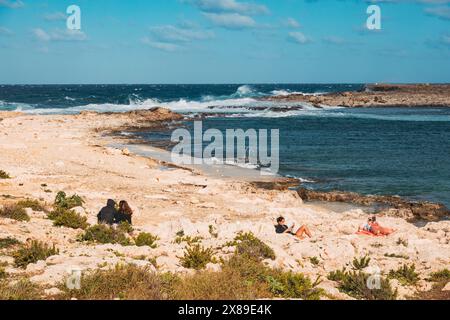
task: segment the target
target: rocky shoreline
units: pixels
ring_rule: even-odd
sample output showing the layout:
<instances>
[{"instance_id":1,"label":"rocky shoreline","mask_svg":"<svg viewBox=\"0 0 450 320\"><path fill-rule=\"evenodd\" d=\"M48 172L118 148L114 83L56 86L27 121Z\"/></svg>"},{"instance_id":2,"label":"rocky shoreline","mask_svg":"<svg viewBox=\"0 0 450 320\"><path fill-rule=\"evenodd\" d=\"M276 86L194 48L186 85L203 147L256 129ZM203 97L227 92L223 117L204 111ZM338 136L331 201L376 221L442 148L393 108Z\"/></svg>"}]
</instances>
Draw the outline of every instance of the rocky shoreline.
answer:
<instances>
[{"instance_id":1,"label":"rocky shoreline","mask_svg":"<svg viewBox=\"0 0 450 320\"><path fill-rule=\"evenodd\" d=\"M312 95L294 94L283 96L270 96L261 100L292 102L304 102L309 103L316 107L329 106L338 106L352 108L375 107L410 107L450 107L450 84L425 84L405 85L383 84L374 84L370 85L366 85L364 90L360 92L350 92L330 93L318 95Z\"/></svg>"},{"instance_id":2,"label":"rocky shoreline","mask_svg":"<svg viewBox=\"0 0 450 320\"><path fill-rule=\"evenodd\" d=\"M159 276L168 272L196 285L195 289L215 288L201 292L223 292L222 298L310 298L306 293L321 292L316 298L329 299L393 298L395 288L400 299L415 297L436 287L436 298L449 299L450 286L442 276L450 262L450 221L428 221L425 227L419 227L398 216L384 213L379 215L380 224L398 231L388 237L373 237L356 234L357 228L367 220L367 212L358 208L339 212L320 205L304 203L299 192L290 190L293 180L248 183L239 179L227 180L178 167L168 168L164 163L110 146L118 138L109 134L118 128L175 125L182 117L163 108L122 114L104 114L85 112L78 115L0 115L0 151L2 155L0 192L0 297L6 297L12 285L26 283L25 292L38 285L38 299L98 298L65 289L64 285L69 269L75 266L86 276L98 273L106 275L118 265L135 265ZM86 232L96 225L98 212L109 198L117 200L127 199L133 210L133 230L127 230L119 241L89 241ZM252 253L262 254L257 267L271 277L271 283L261 283L262 295L245 286L245 295L237 295L243 287L234 287L251 280L234 273L223 264L244 249ZM350 282L356 276L365 278L373 269L378 270L386 285L393 286L382 295L356 295L342 288L343 276ZM55 198L59 191L78 196L84 201L72 208L81 224L75 224L71 221L54 222ZM275 218L284 215L288 223L305 224L313 231L313 238L301 240L288 235L277 235L274 231ZM292 278L306 284L298 294L267 291L273 280L286 281ZM37 260L25 261L29 239L56 247ZM120 296L107 276L103 289L112 294L99 297L108 299L136 297L131 295ZM242 232L247 233L247 246L238 250L235 243ZM193 251L195 257L207 258L201 266L188 264L185 259L192 259ZM343 269L359 268L358 274L338 274ZM187 294L194 291L183 286L177 293ZM230 278L230 291L219 286ZM15 206L20 217L12 215L11 206ZM304 200L312 199L312 194L303 194ZM398 200L398 207L403 209L407 205ZM428 218L419 210L412 213ZM148 239L143 245L139 243L138 238ZM405 282L404 275L414 277ZM435 281L440 274L438 287Z\"/></svg>"}]
</instances>

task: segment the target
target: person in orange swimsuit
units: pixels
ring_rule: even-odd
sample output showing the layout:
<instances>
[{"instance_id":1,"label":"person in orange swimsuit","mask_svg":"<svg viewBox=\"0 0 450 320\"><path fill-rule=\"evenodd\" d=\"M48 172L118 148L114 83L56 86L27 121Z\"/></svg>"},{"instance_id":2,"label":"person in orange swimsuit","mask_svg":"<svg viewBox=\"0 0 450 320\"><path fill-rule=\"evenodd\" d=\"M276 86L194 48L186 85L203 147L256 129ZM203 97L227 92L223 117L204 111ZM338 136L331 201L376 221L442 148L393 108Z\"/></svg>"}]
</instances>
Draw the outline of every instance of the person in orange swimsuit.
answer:
<instances>
[{"instance_id":1,"label":"person in orange swimsuit","mask_svg":"<svg viewBox=\"0 0 450 320\"><path fill-rule=\"evenodd\" d=\"M387 236L395 232L395 230L390 228L386 228L379 225L377 221L375 216L374 216L369 220L368 224L370 225L371 229L370 231L375 235L383 235Z\"/></svg>"}]
</instances>

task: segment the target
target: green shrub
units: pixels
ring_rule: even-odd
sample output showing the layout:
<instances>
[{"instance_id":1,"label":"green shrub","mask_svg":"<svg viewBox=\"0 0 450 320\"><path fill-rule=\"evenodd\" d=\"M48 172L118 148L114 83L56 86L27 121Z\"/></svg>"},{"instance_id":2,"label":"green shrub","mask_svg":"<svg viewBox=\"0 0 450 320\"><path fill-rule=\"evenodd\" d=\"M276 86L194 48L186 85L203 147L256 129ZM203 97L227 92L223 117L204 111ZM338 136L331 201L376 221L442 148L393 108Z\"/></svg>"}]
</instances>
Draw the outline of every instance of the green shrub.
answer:
<instances>
[{"instance_id":1,"label":"green shrub","mask_svg":"<svg viewBox=\"0 0 450 320\"><path fill-rule=\"evenodd\" d=\"M0 281L0 300L36 300L41 298L41 292L44 290L37 285L27 280L22 279L16 282L12 283L5 281Z\"/></svg>"},{"instance_id":2,"label":"green shrub","mask_svg":"<svg viewBox=\"0 0 450 320\"><path fill-rule=\"evenodd\" d=\"M20 241L16 240L18 239L7 237L9 238L1 238L0 241L0 249L6 249L16 245L20 244Z\"/></svg>"},{"instance_id":3,"label":"green shrub","mask_svg":"<svg viewBox=\"0 0 450 320\"><path fill-rule=\"evenodd\" d=\"M13 253L14 260L17 267L21 267L25 268L28 264L32 263L36 263L37 261L44 260L51 256L59 254L59 252L54 245L51 247L46 244L42 242L33 240L30 244L27 244L17 250L17 251Z\"/></svg>"},{"instance_id":4,"label":"green shrub","mask_svg":"<svg viewBox=\"0 0 450 320\"><path fill-rule=\"evenodd\" d=\"M87 228L81 238L82 241L87 241L96 242L104 244L108 243L126 245L131 245L130 239L126 235L126 234L119 230L104 224L100 224L93 226Z\"/></svg>"},{"instance_id":5,"label":"green shrub","mask_svg":"<svg viewBox=\"0 0 450 320\"><path fill-rule=\"evenodd\" d=\"M367 256L366 256L358 259L359 258L354 258L352 264L353 269L356 270L362 270L368 267L370 262L371 258Z\"/></svg>"},{"instance_id":6,"label":"green shrub","mask_svg":"<svg viewBox=\"0 0 450 320\"><path fill-rule=\"evenodd\" d=\"M2 170L0 170L0 179L9 179L11 178L9 174L6 172Z\"/></svg>"},{"instance_id":7,"label":"green shrub","mask_svg":"<svg viewBox=\"0 0 450 320\"><path fill-rule=\"evenodd\" d=\"M312 265L313 264L315 266L319 265L320 263L319 259L316 257L310 257L310 261Z\"/></svg>"},{"instance_id":8,"label":"green shrub","mask_svg":"<svg viewBox=\"0 0 450 320\"><path fill-rule=\"evenodd\" d=\"M122 266L118 265L113 269L109 270L97 270L91 273L82 275L80 290L69 290L64 282L59 286L64 293L58 298L63 299L68 299L75 298L81 300L105 300L109 299L138 300L160 300L167 299L168 295L166 292L167 285L164 277L152 272L145 268L141 268L133 265Z\"/></svg>"},{"instance_id":9,"label":"green shrub","mask_svg":"<svg viewBox=\"0 0 450 320\"><path fill-rule=\"evenodd\" d=\"M394 291L391 286L388 279L384 278L380 276L380 288L370 289L367 284L370 275L360 271L358 272L354 271L352 272L345 272L341 280L338 280L338 289L342 292L348 295L357 299L376 300L395 300L397 296L397 290Z\"/></svg>"},{"instance_id":10,"label":"green shrub","mask_svg":"<svg viewBox=\"0 0 450 320\"><path fill-rule=\"evenodd\" d=\"M313 284L309 278L300 273L286 272L280 272L274 276L268 276L267 278L269 285L270 290L277 296L284 298L298 299L309 300L319 300L323 293L323 289L318 288L316 286L320 284L319 277Z\"/></svg>"},{"instance_id":11,"label":"green shrub","mask_svg":"<svg viewBox=\"0 0 450 320\"><path fill-rule=\"evenodd\" d=\"M405 264L396 270L391 270L388 275L388 278L395 279L396 279L403 285L414 285L420 280L419 276L415 271L415 266L414 264L408 265Z\"/></svg>"},{"instance_id":12,"label":"green shrub","mask_svg":"<svg viewBox=\"0 0 450 320\"><path fill-rule=\"evenodd\" d=\"M184 256L180 258L181 263L183 267L198 270L205 268L208 263L213 262L214 258L213 256L214 252L212 248L205 248L198 244L194 245L186 246Z\"/></svg>"},{"instance_id":13,"label":"green shrub","mask_svg":"<svg viewBox=\"0 0 450 320\"><path fill-rule=\"evenodd\" d=\"M124 233L132 233L134 230L131 224L127 221L123 221L118 224L117 229Z\"/></svg>"},{"instance_id":14,"label":"green shrub","mask_svg":"<svg viewBox=\"0 0 450 320\"><path fill-rule=\"evenodd\" d=\"M46 210L42 203L37 200L29 199L25 199L27 200L22 200L17 203L17 206L23 208L30 208L34 211L44 211Z\"/></svg>"},{"instance_id":15,"label":"green shrub","mask_svg":"<svg viewBox=\"0 0 450 320\"><path fill-rule=\"evenodd\" d=\"M268 259L275 260L275 254L272 248L256 237L253 233L249 232L245 233L241 232L238 233L233 242L226 244L229 246L236 246L236 252L242 255L246 255L255 259Z\"/></svg>"},{"instance_id":16,"label":"green shrub","mask_svg":"<svg viewBox=\"0 0 450 320\"><path fill-rule=\"evenodd\" d=\"M57 209L53 211L48 215L49 219L53 220L54 226L71 228L74 229L85 229L88 227L87 218L82 216L74 211L66 209L61 208L57 208Z\"/></svg>"},{"instance_id":17,"label":"green shrub","mask_svg":"<svg viewBox=\"0 0 450 320\"><path fill-rule=\"evenodd\" d=\"M156 236L152 235L153 234L142 232L144 233L141 233L136 237L135 242L136 246L148 246L152 248L156 248L157 246L156 241L160 239Z\"/></svg>"},{"instance_id":18,"label":"green shrub","mask_svg":"<svg viewBox=\"0 0 450 320\"><path fill-rule=\"evenodd\" d=\"M194 236L196 237L190 236L186 236L182 235L184 236L177 236L175 239L175 243L178 244L182 244L180 243L185 242L189 245L195 244L196 243L200 243L203 238L199 236Z\"/></svg>"},{"instance_id":19,"label":"green shrub","mask_svg":"<svg viewBox=\"0 0 450 320\"><path fill-rule=\"evenodd\" d=\"M0 209L0 217L2 218L6 218L13 219L19 221L26 221L26 222L30 221L30 218L26 212L24 208L21 207L14 204L12 205L7 205L2 209Z\"/></svg>"},{"instance_id":20,"label":"green shrub","mask_svg":"<svg viewBox=\"0 0 450 320\"><path fill-rule=\"evenodd\" d=\"M55 200L54 204L57 208L72 209L72 208L81 206L84 204L84 200L79 196L75 194L70 197L67 197L66 193L64 191L60 191L55 198Z\"/></svg>"},{"instance_id":21,"label":"green shrub","mask_svg":"<svg viewBox=\"0 0 450 320\"><path fill-rule=\"evenodd\" d=\"M346 272L345 268L341 269L343 270L338 270L332 271L328 273L327 278L328 279L332 281L338 282L342 281L345 277L347 273Z\"/></svg>"},{"instance_id":22,"label":"green shrub","mask_svg":"<svg viewBox=\"0 0 450 320\"><path fill-rule=\"evenodd\" d=\"M431 273L430 276L430 281L435 282L444 282L446 283L450 281L450 270L446 269L444 269L439 271Z\"/></svg>"}]
</instances>

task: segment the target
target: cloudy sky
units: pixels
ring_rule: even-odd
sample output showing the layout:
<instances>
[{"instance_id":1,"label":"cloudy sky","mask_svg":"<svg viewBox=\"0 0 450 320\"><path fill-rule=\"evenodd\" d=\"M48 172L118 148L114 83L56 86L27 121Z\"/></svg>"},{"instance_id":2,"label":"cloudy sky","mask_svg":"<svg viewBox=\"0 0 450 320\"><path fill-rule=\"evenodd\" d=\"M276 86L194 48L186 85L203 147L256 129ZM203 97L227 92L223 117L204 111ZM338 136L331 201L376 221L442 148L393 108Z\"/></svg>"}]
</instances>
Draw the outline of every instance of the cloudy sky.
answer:
<instances>
[{"instance_id":1,"label":"cloudy sky","mask_svg":"<svg viewBox=\"0 0 450 320\"><path fill-rule=\"evenodd\" d=\"M262 83L281 82L285 83L378 82L450 82L450 0L150 0L46 0L0 0L0 84L49 83ZM367 6L375 3L381 7L382 30L371 31L366 28ZM66 28L67 7L74 4L81 8L81 31L71 31Z\"/></svg>"}]
</instances>

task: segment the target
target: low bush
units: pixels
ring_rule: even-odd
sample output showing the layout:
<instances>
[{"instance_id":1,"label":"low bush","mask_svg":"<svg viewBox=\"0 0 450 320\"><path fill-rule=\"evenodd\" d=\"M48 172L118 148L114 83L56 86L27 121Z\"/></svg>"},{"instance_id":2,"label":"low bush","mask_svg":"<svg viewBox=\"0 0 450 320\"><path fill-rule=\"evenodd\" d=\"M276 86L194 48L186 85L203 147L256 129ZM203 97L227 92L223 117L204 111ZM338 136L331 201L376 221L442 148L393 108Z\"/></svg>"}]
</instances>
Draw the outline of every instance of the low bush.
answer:
<instances>
[{"instance_id":1,"label":"low bush","mask_svg":"<svg viewBox=\"0 0 450 320\"><path fill-rule=\"evenodd\" d=\"M272 248L256 237L253 233L249 232L246 233L240 232L235 238L233 242L227 243L228 246L235 246L237 254L246 255L255 259L268 259L275 260L275 254Z\"/></svg>"},{"instance_id":2,"label":"low bush","mask_svg":"<svg viewBox=\"0 0 450 320\"><path fill-rule=\"evenodd\" d=\"M34 211L41 211L41 212L46 210L43 204L37 200L33 199L25 199L27 200L22 200L17 203L17 206L23 208L30 208Z\"/></svg>"},{"instance_id":3,"label":"low bush","mask_svg":"<svg viewBox=\"0 0 450 320\"><path fill-rule=\"evenodd\" d=\"M0 241L0 249L7 249L16 245L21 244L19 243L21 242L14 238L6 237L8 238L1 238Z\"/></svg>"},{"instance_id":4,"label":"low bush","mask_svg":"<svg viewBox=\"0 0 450 320\"><path fill-rule=\"evenodd\" d=\"M429 280L433 282L444 282L446 283L450 281L450 270L446 269L444 269L439 271L431 273L430 276Z\"/></svg>"},{"instance_id":5,"label":"low bush","mask_svg":"<svg viewBox=\"0 0 450 320\"><path fill-rule=\"evenodd\" d=\"M48 218L54 221L54 226L71 228L74 229L85 229L88 227L87 218L82 216L74 211L72 210L62 208L58 208L48 214Z\"/></svg>"},{"instance_id":6,"label":"low bush","mask_svg":"<svg viewBox=\"0 0 450 320\"><path fill-rule=\"evenodd\" d=\"M152 248L156 248L157 246L156 241L160 239L159 238L149 233L142 232L136 237L135 242L136 246L148 246Z\"/></svg>"},{"instance_id":7,"label":"low bush","mask_svg":"<svg viewBox=\"0 0 450 320\"><path fill-rule=\"evenodd\" d=\"M284 298L288 298L308 300L319 300L323 293L323 289L317 288L320 283L319 277L313 284L310 279L304 275L300 273L286 272L280 272L274 276L268 276L269 290L277 296Z\"/></svg>"},{"instance_id":8,"label":"low bush","mask_svg":"<svg viewBox=\"0 0 450 320\"><path fill-rule=\"evenodd\" d=\"M131 245L131 242L124 232L104 224L101 224L93 226L87 228L84 233L81 237L80 241L85 241L96 242L104 244L108 243L126 245Z\"/></svg>"},{"instance_id":9,"label":"low bush","mask_svg":"<svg viewBox=\"0 0 450 320\"><path fill-rule=\"evenodd\" d=\"M344 267L342 270L337 270L329 272L327 276L327 279L333 281L338 282L342 281L345 277L347 273Z\"/></svg>"},{"instance_id":10,"label":"low bush","mask_svg":"<svg viewBox=\"0 0 450 320\"><path fill-rule=\"evenodd\" d=\"M313 264L314 266L318 266L320 263L319 259L316 257L310 257L310 259L309 259L312 265Z\"/></svg>"},{"instance_id":11,"label":"low bush","mask_svg":"<svg viewBox=\"0 0 450 320\"><path fill-rule=\"evenodd\" d=\"M128 234L133 232L134 230L132 226L129 222L125 221L123 221L119 223L117 227L118 230L124 233L128 233Z\"/></svg>"},{"instance_id":12,"label":"low bush","mask_svg":"<svg viewBox=\"0 0 450 320\"><path fill-rule=\"evenodd\" d=\"M28 280L20 280L13 283L8 282L4 280L0 280L0 300L36 300L41 298L42 288Z\"/></svg>"},{"instance_id":13,"label":"low bush","mask_svg":"<svg viewBox=\"0 0 450 320\"><path fill-rule=\"evenodd\" d=\"M174 242L177 244L182 244L180 243L185 242L189 245L191 245L196 243L200 243L203 239L202 237L198 236L185 236L183 231L183 235L179 235L176 237Z\"/></svg>"},{"instance_id":14,"label":"low bush","mask_svg":"<svg viewBox=\"0 0 450 320\"><path fill-rule=\"evenodd\" d=\"M362 272L354 272L348 272L341 281L339 281L338 289L343 292L353 297L358 299L375 300L395 300L397 296L397 290L393 290L389 282L389 280L380 276L379 280L380 288L369 288L368 282L370 275Z\"/></svg>"},{"instance_id":15,"label":"low bush","mask_svg":"<svg viewBox=\"0 0 450 320\"><path fill-rule=\"evenodd\" d=\"M7 277L7 274L3 266L0 266L0 281L4 280L3 279Z\"/></svg>"},{"instance_id":16,"label":"low bush","mask_svg":"<svg viewBox=\"0 0 450 320\"><path fill-rule=\"evenodd\" d=\"M81 286L80 290L70 290L64 283L59 286L64 293L58 298L63 299L68 299L75 298L81 300L111 300L115 299L132 300L162 300L168 298L164 277L152 272L145 268L141 268L133 265L122 266L118 265L113 269L109 270L97 270L91 273L83 275L81 281Z\"/></svg>"},{"instance_id":17,"label":"low bush","mask_svg":"<svg viewBox=\"0 0 450 320\"><path fill-rule=\"evenodd\" d=\"M84 200L79 196L75 194L70 197L67 197L66 193L64 191L60 191L55 198L55 202L54 203L55 207L59 208L68 209L72 209L72 208L81 206L84 204Z\"/></svg>"},{"instance_id":18,"label":"low bush","mask_svg":"<svg viewBox=\"0 0 450 320\"><path fill-rule=\"evenodd\" d=\"M45 260L49 257L58 254L59 252L54 245L51 247L46 244L42 242L33 240L32 242L23 246L13 253L14 261L16 266L24 268L31 263L35 263L41 260Z\"/></svg>"},{"instance_id":19,"label":"low bush","mask_svg":"<svg viewBox=\"0 0 450 320\"><path fill-rule=\"evenodd\" d=\"M359 258L354 258L352 262L352 266L354 270L362 270L368 267L370 262L371 258L367 256L366 256L358 259Z\"/></svg>"},{"instance_id":20,"label":"low bush","mask_svg":"<svg viewBox=\"0 0 450 320\"><path fill-rule=\"evenodd\" d=\"M26 222L30 221L30 218L23 207L21 207L15 204L11 204L13 205L7 205L2 208L4 209L0 209L0 217L3 218L7 218L19 221L26 221Z\"/></svg>"},{"instance_id":21,"label":"low bush","mask_svg":"<svg viewBox=\"0 0 450 320\"><path fill-rule=\"evenodd\" d=\"M3 170L0 170L0 179L9 179L11 178L9 174Z\"/></svg>"},{"instance_id":22,"label":"low bush","mask_svg":"<svg viewBox=\"0 0 450 320\"><path fill-rule=\"evenodd\" d=\"M198 270L203 269L209 263L214 261L214 250L211 248L205 248L199 244L194 245L190 245L185 248L184 256L180 258L181 263L183 267Z\"/></svg>"},{"instance_id":23,"label":"low bush","mask_svg":"<svg viewBox=\"0 0 450 320\"><path fill-rule=\"evenodd\" d=\"M415 271L415 266L414 264L408 265L405 264L396 270L391 270L388 275L388 278L392 279L396 279L403 285L414 285L420 280L419 276Z\"/></svg>"}]
</instances>

